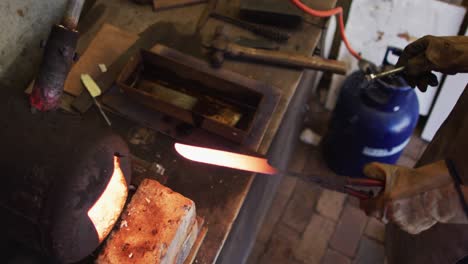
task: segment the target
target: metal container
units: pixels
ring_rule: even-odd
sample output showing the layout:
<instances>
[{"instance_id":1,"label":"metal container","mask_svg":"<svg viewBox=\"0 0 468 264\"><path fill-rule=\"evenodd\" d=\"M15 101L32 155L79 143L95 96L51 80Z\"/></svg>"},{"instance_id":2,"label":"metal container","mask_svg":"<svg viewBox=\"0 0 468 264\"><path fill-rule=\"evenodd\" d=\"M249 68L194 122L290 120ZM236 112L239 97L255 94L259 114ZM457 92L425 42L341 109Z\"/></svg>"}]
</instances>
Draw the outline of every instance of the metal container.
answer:
<instances>
[{"instance_id":1,"label":"metal container","mask_svg":"<svg viewBox=\"0 0 468 264\"><path fill-rule=\"evenodd\" d=\"M137 102L157 111L192 125L206 130L238 143L242 143L251 131L253 126L258 119L259 114L266 106L268 100L265 99L263 84L236 75L236 78L228 79L223 78L206 63L186 55L180 56L183 60L174 60L164 53L179 53L161 45L149 51L143 50L138 54L130 59L117 79L117 84L129 97Z\"/></svg>"},{"instance_id":2,"label":"metal container","mask_svg":"<svg viewBox=\"0 0 468 264\"><path fill-rule=\"evenodd\" d=\"M414 90L399 76L391 76L369 82L362 71L357 71L350 75L345 81L340 93L339 98L322 145L325 159L330 168L339 174L358 177L362 176L362 168L369 162L380 162L393 164L397 161L408 142L417 123L419 115L419 104Z\"/></svg>"}]
</instances>

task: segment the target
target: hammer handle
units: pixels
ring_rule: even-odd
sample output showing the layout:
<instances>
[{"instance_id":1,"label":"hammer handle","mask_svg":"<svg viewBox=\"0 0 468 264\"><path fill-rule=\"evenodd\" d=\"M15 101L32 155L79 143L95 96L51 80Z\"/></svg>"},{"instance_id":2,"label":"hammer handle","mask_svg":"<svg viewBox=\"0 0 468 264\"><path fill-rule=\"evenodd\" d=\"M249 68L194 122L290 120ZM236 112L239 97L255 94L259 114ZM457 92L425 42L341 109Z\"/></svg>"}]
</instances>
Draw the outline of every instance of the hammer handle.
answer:
<instances>
[{"instance_id":1,"label":"hammer handle","mask_svg":"<svg viewBox=\"0 0 468 264\"><path fill-rule=\"evenodd\" d=\"M287 52L277 51L273 51L251 48L238 45L233 43L229 43L225 54L234 57L249 59L270 63L291 67L300 68L304 68L325 71L343 75L346 73L346 65L344 62L336 60L325 59L318 56L307 56L299 55Z\"/></svg>"}]
</instances>

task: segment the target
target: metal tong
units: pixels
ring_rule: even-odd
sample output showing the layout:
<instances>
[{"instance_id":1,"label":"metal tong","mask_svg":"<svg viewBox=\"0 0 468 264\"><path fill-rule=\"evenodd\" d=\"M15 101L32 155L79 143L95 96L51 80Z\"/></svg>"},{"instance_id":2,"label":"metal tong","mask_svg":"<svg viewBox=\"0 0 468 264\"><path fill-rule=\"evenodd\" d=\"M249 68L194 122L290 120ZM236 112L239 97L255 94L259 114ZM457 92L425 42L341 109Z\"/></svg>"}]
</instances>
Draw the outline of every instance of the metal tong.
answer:
<instances>
[{"instance_id":1,"label":"metal tong","mask_svg":"<svg viewBox=\"0 0 468 264\"><path fill-rule=\"evenodd\" d=\"M377 194L381 192L385 186L385 182L376 179L366 178L354 178L345 176L331 175L310 175L299 173L289 173L287 174L301 179L301 180L312 182L317 184L324 188L348 194L357 198L361 200L365 200L373 198ZM378 189L375 193L374 191Z\"/></svg>"}]
</instances>

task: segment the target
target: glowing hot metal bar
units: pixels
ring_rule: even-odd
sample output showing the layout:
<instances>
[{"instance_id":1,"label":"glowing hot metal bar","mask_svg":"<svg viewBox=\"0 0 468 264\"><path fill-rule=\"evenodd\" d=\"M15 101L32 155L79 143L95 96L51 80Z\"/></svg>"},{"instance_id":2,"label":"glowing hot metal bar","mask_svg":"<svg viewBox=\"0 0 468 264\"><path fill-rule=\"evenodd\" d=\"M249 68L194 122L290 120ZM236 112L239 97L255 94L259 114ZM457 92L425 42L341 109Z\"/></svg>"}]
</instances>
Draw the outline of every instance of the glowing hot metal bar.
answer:
<instances>
[{"instance_id":1,"label":"glowing hot metal bar","mask_svg":"<svg viewBox=\"0 0 468 264\"><path fill-rule=\"evenodd\" d=\"M277 173L277 170L268 164L266 159L258 157L254 157L246 155L224 151L200 147L198 147L177 143L176 142L175 148L178 153L185 158L190 160L203 163L220 166L236 169L266 174L273 174Z\"/></svg>"},{"instance_id":2,"label":"glowing hot metal bar","mask_svg":"<svg viewBox=\"0 0 468 264\"><path fill-rule=\"evenodd\" d=\"M279 171L268 164L267 160L263 158L225 151L208 148L194 146L175 143L175 148L178 153L185 158L190 160L207 164L221 166L235 169L248 171L265 174L275 174ZM368 187L375 187L383 189L385 183L379 180L366 178L361 179L335 175L327 175L323 174L311 175L306 175L301 173L287 172L288 175L297 177L305 181L313 182L325 188L349 194L360 199L368 199L374 196L372 191L364 191L352 188L353 186Z\"/></svg>"}]
</instances>

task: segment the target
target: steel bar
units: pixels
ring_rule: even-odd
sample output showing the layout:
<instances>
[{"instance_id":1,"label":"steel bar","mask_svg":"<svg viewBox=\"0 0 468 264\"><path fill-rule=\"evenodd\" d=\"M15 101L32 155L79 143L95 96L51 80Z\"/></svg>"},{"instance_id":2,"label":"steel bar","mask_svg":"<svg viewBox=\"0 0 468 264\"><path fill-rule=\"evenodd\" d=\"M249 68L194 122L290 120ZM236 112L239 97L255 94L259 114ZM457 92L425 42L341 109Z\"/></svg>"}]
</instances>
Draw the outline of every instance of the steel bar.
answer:
<instances>
[{"instance_id":1,"label":"steel bar","mask_svg":"<svg viewBox=\"0 0 468 264\"><path fill-rule=\"evenodd\" d=\"M369 81L381 78L398 73L403 71L404 69L405 71L405 66L404 66L393 69L375 74L370 74L366 75L366 79Z\"/></svg>"},{"instance_id":2,"label":"steel bar","mask_svg":"<svg viewBox=\"0 0 468 264\"><path fill-rule=\"evenodd\" d=\"M79 19L85 0L69 0L62 21L62 25L71 30L75 30L77 26Z\"/></svg>"}]
</instances>

